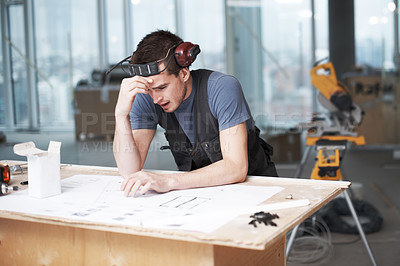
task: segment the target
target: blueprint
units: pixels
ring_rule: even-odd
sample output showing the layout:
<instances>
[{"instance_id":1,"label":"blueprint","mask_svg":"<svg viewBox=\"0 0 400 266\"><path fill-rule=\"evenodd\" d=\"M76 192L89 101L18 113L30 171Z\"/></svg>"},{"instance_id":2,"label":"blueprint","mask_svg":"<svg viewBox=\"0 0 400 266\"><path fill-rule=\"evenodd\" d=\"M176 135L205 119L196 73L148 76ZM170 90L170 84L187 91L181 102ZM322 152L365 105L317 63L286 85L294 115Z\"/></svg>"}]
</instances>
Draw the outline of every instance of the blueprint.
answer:
<instances>
[{"instance_id":1,"label":"blueprint","mask_svg":"<svg viewBox=\"0 0 400 266\"><path fill-rule=\"evenodd\" d=\"M120 188L122 181L122 177L116 176L88 175L77 175L61 180L62 194L42 199L37 199L29 196L27 190L12 193L0 198L0 210L36 215L61 218L77 221L91 222L153 228L174 229L196 231L208 233L213 231L247 210L251 212L253 208L284 189L280 186L252 186L244 184L236 184L212 187L172 191L165 193L158 193L150 191L143 195L138 194L134 197L125 197Z\"/></svg>"}]
</instances>

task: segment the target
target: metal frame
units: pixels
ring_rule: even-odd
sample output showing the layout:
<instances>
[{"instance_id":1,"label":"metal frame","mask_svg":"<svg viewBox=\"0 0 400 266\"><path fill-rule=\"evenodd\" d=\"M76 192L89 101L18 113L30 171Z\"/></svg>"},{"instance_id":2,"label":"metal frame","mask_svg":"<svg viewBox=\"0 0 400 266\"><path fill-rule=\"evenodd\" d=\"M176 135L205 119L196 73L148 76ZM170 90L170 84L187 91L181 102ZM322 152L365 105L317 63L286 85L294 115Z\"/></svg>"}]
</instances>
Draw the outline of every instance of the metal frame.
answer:
<instances>
[{"instance_id":1,"label":"metal frame","mask_svg":"<svg viewBox=\"0 0 400 266\"><path fill-rule=\"evenodd\" d=\"M396 69L400 74L400 60L399 41L399 0L394 0L396 7L395 11L393 12L394 16L394 60L393 58L396 68Z\"/></svg>"},{"instance_id":2,"label":"metal frame","mask_svg":"<svg viewBox=\"0 0 400 266\"><path fill-rule=\"evenodd\" d=\"M377 265L373 254L360 222L357 214L354 208L353 204L347 191L348 190L344 190L343 193L344 196L353 218L356 224L359 233L364 243L364 245L371 261L372 265L376 266ZM305 165L309 157L311 146L307 146L307 147L302 157L301 162L298 167L294 178L300 178ZM291 233L288 241L286 247L286 259L288 260L290 253L292 247L298 231L300 224L295 226ZM344 157L344 154L341 156Z\"/></svg>"},{"instance_id":3,"label":"metal frame","mask_svg":"<svg viewBox=\"0 0 400 266\"><path fill-rule=\"evenodd\" d=\"M3 62L3 69L4 73L3 74L5 94L4 93L5 101L5 106L8 111L6 117L6 128L12 129L14 126L13 120L15 116L11 85L11 67L10 63L11 61L10 50L9 45L4 37L4 36L8 36L8 14L7 10L8 4L4 1L0 1L1 23L1 34L2 36L1 40L2 44Z\"/></svg>"},{"instance_id":4,"label":"metal frame","mask_svg":"<svg viewBox=\"0 0 400 266\"><path fill-rule=\"evenodd\" d=\"M231 21L231 15L232 15L229 9L228 0L225 0L225 29L226 49L226 66L227 74L231 74L232 76L235 72L234 65L234 42L235 44L233 37L233 27Z\"/></svg>"},{"instance_id":5,"label":"metal frame","mask_svg":"<svg viewBox=\"0 0 400 266\"><path fill-rule=\"evenodd\" d=\"M3 37L2 40L2 44L4 76L4 82L6 102L6 107L9 111L6 120L6 128L9 130L13 130L23 128L31 131L35 131L39 129L39 116L37 90L36 73L29 65L26 67L27 75L28 121L28 127L16 125L15 116L15 109L12 90L12 80L11 51L12 47L5 37L6 35L9 39L10 34L9 21L9 7L13 5L22 5L24 14L23 21L24 25L25 53L26 59L30 62L35 62L34 30L33 25L33 15L32 0L26 0L14 1L10 0L5 2L1 2L2 27L1 32Z\"/></svg>"},{"instance_id":6,"label":"metal frame","mask_svg":"<svg viewBox=\"0 0 400 266\"><path fill-rule=\"evenodd\" d=\"M29 120L28 130L34 130L34 131L39 129L39 106L38 97L37 76L34 69L28 65L27 69L28 101L29 114L28 112ZM24 0L24 8L25 38L25 42L26 56L30 62L36 62L35 53L34 26L33 11L33 4L32 0Z\"/></svg>"},{"instance_id":7,"label":"metal frame","mask_svg":"<svg viewBox=\"0 0 400 266\"><path fill-rule=\"evenodd\" d=\"M123 4L124 18L124 27L125 47L125 54L127 55L132 54L134 48L133 45L133 37L132 16L131 7L132 5L130 0L124 0Z\"/></svg>"},{"instance_id":8,"label":"metal frame","mask_svg":"<svg viewBox=\"0 0 400 266\"><path fill-rule=\"evenodd\" d=\"M182 36L183 33L182 28L183 23L182 20L182 5L181 0L175 0L175 21L176 33L178 36Z\"/></svg>"},{"instance_id":9,"label":"metal frame","mask_svg":"<svg viewBox=\"0 0 400 266\"><path fill-rule=\"evenodd\" d=\"M98 0L97 3L98 3L97 10L98 23L99 51L99 67L102 68L106 68L108 63L108 51L106 38L107 34L106 15L106 11L105 0Z\"/></svg>"},{"instance_id":10,"label":"metal frame","mask_svg":"<svg viewBox=\"0 0 400 266\"><path fill-rule=\"evenodd\" d=\"M312 55L311 61L312 63L316 62L316 38L315 19L315 0L310 0L311 10L312 14L311 19L311 57ZM317 101L317 91L311 84L312 94L312 112L315 113L316 113L318 108Z\"/></svg>"}]
</instances>

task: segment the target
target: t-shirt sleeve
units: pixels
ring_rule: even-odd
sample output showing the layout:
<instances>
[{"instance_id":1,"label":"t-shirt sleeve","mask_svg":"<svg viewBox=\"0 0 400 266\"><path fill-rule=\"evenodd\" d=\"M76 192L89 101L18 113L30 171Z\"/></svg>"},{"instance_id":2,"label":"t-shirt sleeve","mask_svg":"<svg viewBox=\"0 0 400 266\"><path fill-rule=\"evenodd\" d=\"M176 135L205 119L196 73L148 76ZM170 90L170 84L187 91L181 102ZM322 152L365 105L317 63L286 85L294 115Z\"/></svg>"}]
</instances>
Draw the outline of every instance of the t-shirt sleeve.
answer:
<instances>
[{"instance_id":1,"label":"t-shirt sleeve","mask_svg":"<svg viewBox=\"0 0 400 266\"><path fill-rule=\"evenodd\" d=\"M239 82L235 77L221 74L210 75L208 87L209 91L209 103L212 115L218 120L220 131L237 125L250 119L251 117L250 111Z\"/></svg>"},{"instance_id":2,"label":"t-shirt sleeve","mask_svg":"<svg viewBox=\"0 0 400 266\"><path fill-rule=\"evenodd\" d=\"M152 129L157 130L158 119L156 113L155 107L150 96L143 94L137 94L136 96L130 112L130 121L132 130L141 129Z\"/></svg>"}]
</instances>

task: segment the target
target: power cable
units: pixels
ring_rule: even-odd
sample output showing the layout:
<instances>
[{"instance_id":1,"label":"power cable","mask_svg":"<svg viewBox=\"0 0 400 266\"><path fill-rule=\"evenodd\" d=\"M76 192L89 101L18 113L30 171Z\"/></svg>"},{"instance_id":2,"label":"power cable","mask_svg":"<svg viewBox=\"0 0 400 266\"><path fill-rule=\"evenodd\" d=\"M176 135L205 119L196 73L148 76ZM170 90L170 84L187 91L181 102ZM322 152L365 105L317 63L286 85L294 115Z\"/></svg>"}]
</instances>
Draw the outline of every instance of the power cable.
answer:
<instances>
[{"instance_id":1,"label":"power cable","mask_svg":"<svg viewBox=\"0 0 400 266\"><path fill-rule=\"evenodd\" d=\"M304 264L309 265L313 263L323 264L330 260L333 255L333 247L331 239L331 233L328 227L321 217L317 216L313 216L305 221L299 228L298 231L299 236L295 238L288 260L288 262L300 264Z\"/></svg>"}]
</instances>

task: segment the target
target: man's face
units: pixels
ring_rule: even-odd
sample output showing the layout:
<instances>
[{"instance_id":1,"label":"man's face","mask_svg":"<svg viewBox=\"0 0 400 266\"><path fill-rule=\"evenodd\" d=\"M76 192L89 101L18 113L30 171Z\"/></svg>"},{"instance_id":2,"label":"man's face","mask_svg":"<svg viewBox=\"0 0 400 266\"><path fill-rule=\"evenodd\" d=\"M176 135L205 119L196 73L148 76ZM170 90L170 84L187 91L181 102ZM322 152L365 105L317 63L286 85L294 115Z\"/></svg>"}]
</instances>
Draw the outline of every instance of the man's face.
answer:
<instances>
[{"instance_id":1,"label":"man's face","mask_svg":"<svg viewBox=\"0 0 400 266\"><path fill-rule=\"evenodd\" d=\"M160 105L164 111L169 113L175 111L180 105L190 94L187 89L183 76L181 72L179 72L177 77L173 74L169 74L165 71L157 75L149 77L153 79L153 81L150 85L149 93L152 98L154 103Z\"/></svg>"}]
</instances>

